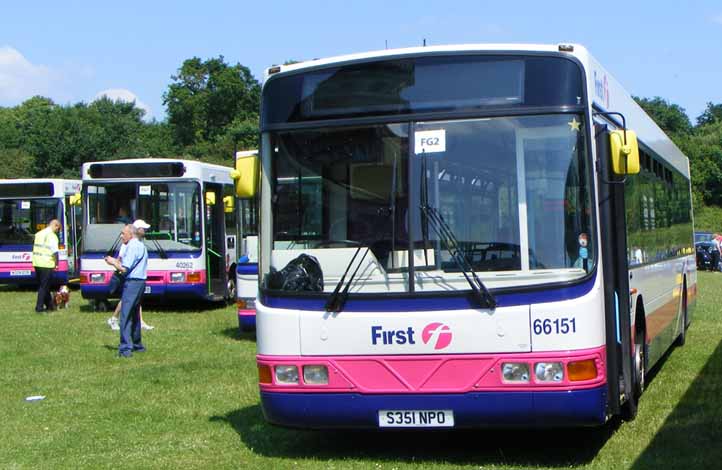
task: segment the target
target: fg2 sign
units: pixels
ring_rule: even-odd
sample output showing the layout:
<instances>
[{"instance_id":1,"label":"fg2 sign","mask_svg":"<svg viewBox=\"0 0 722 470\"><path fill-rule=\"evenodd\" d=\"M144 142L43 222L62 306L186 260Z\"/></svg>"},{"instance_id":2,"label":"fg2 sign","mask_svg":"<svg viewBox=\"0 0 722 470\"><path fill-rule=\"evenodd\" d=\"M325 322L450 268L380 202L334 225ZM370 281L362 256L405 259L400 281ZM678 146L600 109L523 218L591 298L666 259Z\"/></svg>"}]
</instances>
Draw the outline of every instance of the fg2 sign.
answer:
<instances>
[{"instance_id":1,"label":"fg2 sign","mask_svg":"<svg viewBox=\"0 0 722 470\"><path fill-rule=\"evenodd\" d=\"M415 134L415 153L420 154L444 152L446 151L446 145L445 132L444 128L439 130L417 131Z\"/></svg>"}]
</instances>

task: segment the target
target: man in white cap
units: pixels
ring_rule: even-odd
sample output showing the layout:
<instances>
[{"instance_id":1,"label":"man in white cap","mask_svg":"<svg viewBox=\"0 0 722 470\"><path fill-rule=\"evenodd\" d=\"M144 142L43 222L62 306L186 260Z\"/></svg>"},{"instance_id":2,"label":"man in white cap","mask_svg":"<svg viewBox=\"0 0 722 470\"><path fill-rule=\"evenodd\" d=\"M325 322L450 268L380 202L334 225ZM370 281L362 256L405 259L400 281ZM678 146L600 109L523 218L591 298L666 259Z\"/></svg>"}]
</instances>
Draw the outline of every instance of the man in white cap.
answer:
<instances>
[{"instance_id":1,"label":"man in white cap","mask_svg":"<svg viewBox=\"0 0 722 470\"><path fill-rule=\"evenodd\" d=\"M145 348L141 340L140 304L145 288L147 273L148 252L143 242L145 230L151 226L141 219L137 219L132 225L127 226L124 230L128 229L132 231L133 238L129 240L122 261L109 256L104 259L109 264L126 274L121 300L119 357L131 357L132 352L144 352Z\"/></svg>"}]
</instances>

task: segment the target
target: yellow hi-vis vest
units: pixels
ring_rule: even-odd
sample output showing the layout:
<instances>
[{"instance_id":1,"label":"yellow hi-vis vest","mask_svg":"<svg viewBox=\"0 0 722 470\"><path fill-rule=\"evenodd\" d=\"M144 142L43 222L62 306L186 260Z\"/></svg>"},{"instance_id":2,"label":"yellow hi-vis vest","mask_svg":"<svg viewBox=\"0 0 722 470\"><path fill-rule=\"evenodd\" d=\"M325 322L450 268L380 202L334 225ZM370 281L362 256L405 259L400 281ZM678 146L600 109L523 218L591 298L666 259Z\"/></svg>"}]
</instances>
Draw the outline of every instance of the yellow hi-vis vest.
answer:
<instances>
[{"instance_id":1,"label":"yellow hi-vis vest","mask_svg":"<svg viewBox=\"0 0 722 470\"><path fill-rule=\"evenodd\" d=\"M53 231L51 227L48 227L36 233L34 240L32 259L32 265L36 267L49 268L55 268L55 259L54 255L57 244L57 236ZM50 237L55 237L55 240L54 240Z\"/></svg>"}]
</instances>

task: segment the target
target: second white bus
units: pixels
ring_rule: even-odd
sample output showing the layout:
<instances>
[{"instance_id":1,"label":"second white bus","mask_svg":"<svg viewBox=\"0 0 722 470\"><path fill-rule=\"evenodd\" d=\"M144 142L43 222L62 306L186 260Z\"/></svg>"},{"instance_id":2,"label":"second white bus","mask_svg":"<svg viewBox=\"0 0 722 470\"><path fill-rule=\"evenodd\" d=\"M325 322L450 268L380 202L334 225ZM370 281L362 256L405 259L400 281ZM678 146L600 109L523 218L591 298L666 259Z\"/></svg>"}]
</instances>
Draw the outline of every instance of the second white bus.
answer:
<instances>
[{"instance_id":1,"label":"second white bus","mask_svg":"<svg viewBox=\"0 0 722 470\"><path fill-rule=\"evenodd\" d=\"M117 252L119 245L119 234L123 224L142 218L152 226L146 232L146 245L150 255L145 297L159 299L199 299L215 301L235 299L235 274L237 242L234 182L231 176L232 168L195 161L172 159L136 159L85 163L82 168L84 209L82 254L81 289L83 297L95 301L98 308L105 309L108 296L108 286L113 270L102 260L106 254Z\"/></svg>"}]
</instances>

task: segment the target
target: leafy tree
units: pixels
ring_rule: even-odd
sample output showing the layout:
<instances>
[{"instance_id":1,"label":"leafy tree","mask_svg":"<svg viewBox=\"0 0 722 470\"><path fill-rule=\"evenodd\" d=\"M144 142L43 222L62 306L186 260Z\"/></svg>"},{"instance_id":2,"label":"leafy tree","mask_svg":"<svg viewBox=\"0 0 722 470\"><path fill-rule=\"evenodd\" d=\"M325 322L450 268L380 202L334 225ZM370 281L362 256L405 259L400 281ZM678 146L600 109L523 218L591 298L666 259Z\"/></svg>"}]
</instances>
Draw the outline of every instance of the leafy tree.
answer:
<instances>
[{"instance_id":1,"label":"leafy tree","mask_svg":"<svg viewBox=\"0 0 722 470\"><path fill-rule=\"evenodd\" d=\"M19 147L22 134L20 133L18 118L18 112L13 108L0 108L0 148L15 148Z\"/></svg>"},{"instance_id":2,"label":"leafy tree","mask_svg":"<svg viewBox=\"0 0 722 470\"><path fill-rule=\"evenodd\" d=\"M144 125L140 132L139 139L141 143L140 153L132 155L142 157L165 157L178 156L180 152L179 148L173 142L173 135L171 126L166 122L159 122L153 121Z\"/></svg>"},{"instance_id":3,"label":"leafy tree","mask_svg":"<svg viewBox=\"0 0 722 470\"><path fill-rule=\"evenodd\" d=\"M31 155L20 149L16 148L0 148L0 161L3 163L0 166L0 178L27 178L31 173L34 159Z\"/></svg>"},{"instance_id":4,"label":"leafy tree","mask_svg":"<svg viewBox=\"0 0 722 470\"><path fill-rule=\"evenodd\" d=\"M689 134L692 130L692 125L684 109L678 105L669 102L660 97L648 98L642 98L634 96L635 100L652 118L663 131L672 137L679 135Z\"/></svg>"},{"instance_id":5,"label":"leafy tree","mask_svg":"<svg viewBox=\"0 0 722 470\"><path fill-rule=\"evenodd\" d=\"M718 122L722 122L722 104L714 104L710 102L707 102L707 106L705 110L701 115L697 117L697 125L701 126Z\"/></svg>"},{"instance_id":6,"label":"leafy tree","mask_svg":"<svg viewBox=\"0 0 722 470\"><path fill-rule=\"evenodd\" d=\"M722 206L722 120L707 125L695 128L695 132L679 139L678 144L680 148L688 157L690 161L690 169L692 180L692 185L696 201L708 205Z\"/></svg>"},{"instance_id":7,"label":"leafy tree","mask_svg":"<svg viewBox=\"0 0 722 470\"><path fill-rule=\"evenodd\" d=\"M196 57L184 61L177 74L172 76L173 81L163 96L163 101L167 108L169 123L173 132L175 143L184 147L205 142L211 142L227 133L227 127L236 121L257 121L260 102L260 85L252 76L249 69L238 63L232 66L225 63L223 56L204 61Z\"/></svg>"},{"instance_id":8,"label":"leafy tree","mask_svg":"<svg viewBox=\"0 0 722 470\"><path fill-rule=\"evenodd\" d=\"M70 106L58 106L45 98L32 98L17 108L19 125L22 135L20 148L34 157L32 168L32 177L50 177L54 176L77 177L82 163L94 160L106 160L139 153L142 146L140 139L143 111L131 103L103 98L88 105L80 103Z\"/></svg>"}]
</instances>

